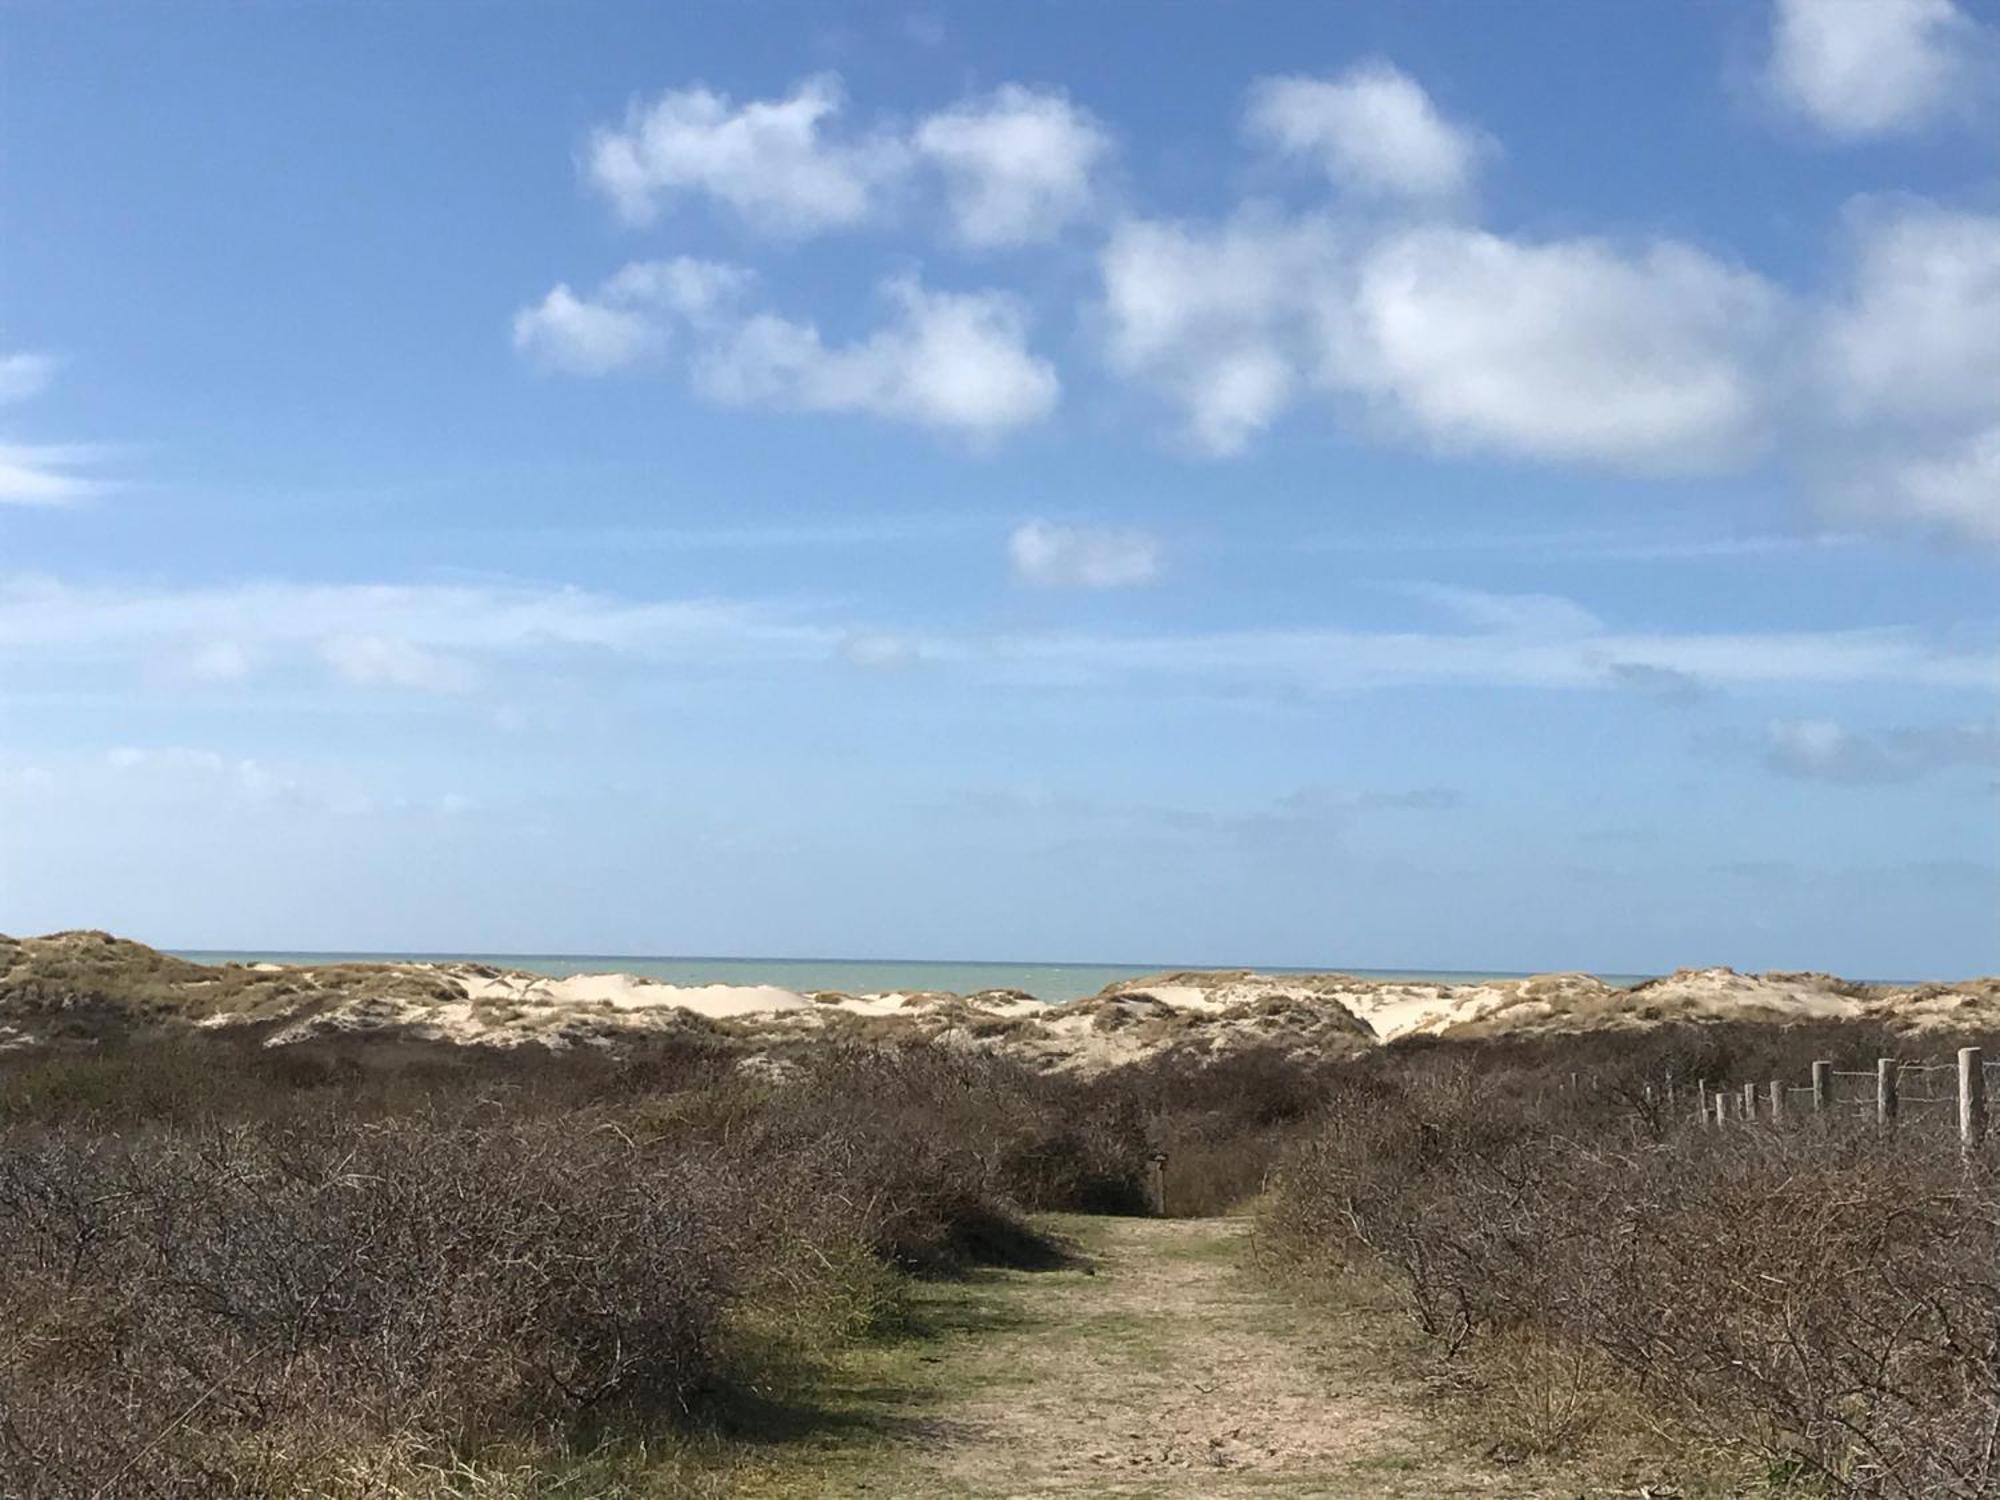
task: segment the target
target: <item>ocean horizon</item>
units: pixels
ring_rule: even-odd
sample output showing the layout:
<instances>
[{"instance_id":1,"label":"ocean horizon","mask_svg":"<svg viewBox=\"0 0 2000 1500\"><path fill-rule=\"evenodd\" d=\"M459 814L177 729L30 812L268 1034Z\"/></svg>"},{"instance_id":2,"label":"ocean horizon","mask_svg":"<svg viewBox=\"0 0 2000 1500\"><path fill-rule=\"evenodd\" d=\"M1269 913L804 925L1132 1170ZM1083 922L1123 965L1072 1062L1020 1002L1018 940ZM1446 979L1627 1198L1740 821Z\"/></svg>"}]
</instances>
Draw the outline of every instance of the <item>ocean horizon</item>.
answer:
<instances>
[{"instance_id":1,"label":"ocean horizon","mask_svg":"<svg viewBox=\"0 0 2000 1500\"><path fill-rule=\"evenodd\" d=\"M991 989L1017 990L1052 1003L1089 996L1118 981L1178 970L1242 968L1265 974L1341 973L1364 979L1410 982L1466 983L1527 977L1537 971L1378 969L1325 965L1056 963L1010 961L804 958L406 951L225 950L175 949L173 955L200 963L473 962L560 978L589 973L624 973L675 985L772 985L797 992L834 991L853 993L936 991L967 993ZM1595 976L1610 984L1629 986L1653 975L1601 973Z\"/></svg>"}]
</instances>

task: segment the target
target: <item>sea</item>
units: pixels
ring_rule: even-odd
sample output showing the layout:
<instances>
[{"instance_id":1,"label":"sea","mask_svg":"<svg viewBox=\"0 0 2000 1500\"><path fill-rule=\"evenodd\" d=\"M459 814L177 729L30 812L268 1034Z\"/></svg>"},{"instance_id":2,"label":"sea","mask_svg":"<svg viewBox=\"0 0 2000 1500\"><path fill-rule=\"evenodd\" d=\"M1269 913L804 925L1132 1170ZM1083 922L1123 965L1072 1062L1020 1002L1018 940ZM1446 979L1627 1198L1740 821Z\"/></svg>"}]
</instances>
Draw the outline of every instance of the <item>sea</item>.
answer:
<instances>
[{"instance_id":1,"label":"sea","mask_svg":"<svg viewBox=\"0 0 2000 1500\"><path fill-rule=\"evenodd\" d=\"M937 990L963 994L992 989L1017 990L1053 1004L1094 994L1113 982L1181 969L1242 967L1268 974L1339 972L1366 979L1452 984L1528 976L1504 971L1386 970L1322 966L1295 968L1264 965L1106 964L725 957L397 952L306 952L182 950L176 956L203 963L472 962L558 977L592 973L624 973L677 985L772 985L798 992L837 991L856 994ZM1603 974L1597 977L1617 986L1639 983L1646 975Z\"/></svg>"}]
</instances>

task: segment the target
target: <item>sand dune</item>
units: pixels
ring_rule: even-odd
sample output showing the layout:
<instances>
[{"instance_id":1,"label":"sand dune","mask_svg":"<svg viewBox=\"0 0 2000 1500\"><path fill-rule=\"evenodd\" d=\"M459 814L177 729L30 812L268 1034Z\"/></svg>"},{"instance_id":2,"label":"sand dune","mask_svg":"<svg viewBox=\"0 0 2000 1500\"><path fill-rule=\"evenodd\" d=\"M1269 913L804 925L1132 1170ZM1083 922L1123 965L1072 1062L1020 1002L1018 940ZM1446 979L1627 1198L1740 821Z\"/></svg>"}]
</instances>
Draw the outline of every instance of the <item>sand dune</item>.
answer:
<instances>
[{"instance_id":1,"label":"sand dune","mask_svg":"<svg viewBox=\"0 0 2000 1500\"><path fill-rule=\"evenodd\" d=\"M1742 974L1727 968L1690 969L1624 989L1577 972L1465 983L1365 979L1341 974L1267 975L1249 971L1184 971L1122 981L1089 998L1049 1005L1021 992L805 994L770 985L677 986L617 972L556 978L469 962L203 966L95 931L0 940L0 1048L77 1045L171 1027L250 1028L268 1045L382 1039L495 1047L612 1047L647 1035L688 1034L743 1047L747 1054L828 1037L878 1041L910 1036L1009 1055L1049 1071L1099 1071L1177 1048L1213 1055L1256 1047L1342 1056L1406 1036L1491 1037L1640 1029L1677 1022L1862 1020L1914 1035L2000 1028L2000 978L1910 986L1862 984L1819 973Z\"/></svg>"}]
</instances>

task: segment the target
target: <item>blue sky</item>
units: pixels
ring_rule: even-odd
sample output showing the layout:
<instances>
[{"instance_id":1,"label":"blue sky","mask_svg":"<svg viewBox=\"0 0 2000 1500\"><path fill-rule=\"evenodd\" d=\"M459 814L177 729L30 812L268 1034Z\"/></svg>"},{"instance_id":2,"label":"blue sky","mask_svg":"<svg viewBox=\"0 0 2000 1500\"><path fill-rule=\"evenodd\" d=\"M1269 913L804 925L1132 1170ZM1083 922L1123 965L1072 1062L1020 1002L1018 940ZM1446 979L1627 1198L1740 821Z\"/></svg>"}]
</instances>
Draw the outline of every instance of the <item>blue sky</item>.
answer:
<instances>
[{"instance_id":1,"label":"blue sky","mask_svg":"<svg viewBox=\"0 0 2000 1500\"><path fill-rule=\"evenodd\" d=\"M1640 971L1709 961L1905 977L2000 969L2000 556L2000 8L1939 0L1782 0L1781 4L1197 6L9 5L0 123L0 930L100 925L165 945L831 955Z\"/></svg>"}]
</instances>

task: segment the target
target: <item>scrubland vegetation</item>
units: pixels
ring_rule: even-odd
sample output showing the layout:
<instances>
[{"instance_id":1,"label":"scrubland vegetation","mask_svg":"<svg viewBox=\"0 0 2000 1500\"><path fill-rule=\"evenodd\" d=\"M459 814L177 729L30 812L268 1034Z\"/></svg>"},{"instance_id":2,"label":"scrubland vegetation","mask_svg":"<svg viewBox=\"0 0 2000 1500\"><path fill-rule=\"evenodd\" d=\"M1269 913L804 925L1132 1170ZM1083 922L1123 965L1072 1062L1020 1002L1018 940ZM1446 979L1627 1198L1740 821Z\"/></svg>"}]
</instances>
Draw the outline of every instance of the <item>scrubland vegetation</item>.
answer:
<instances>
[{"instance_id":1,"label":"scrubland vegetation","mask_svg":"<svg viewBox=\"0 0 2000 1500\"><path fill-rule=\"evenodd\" d=\"M677 1049L634 1061L406 1059L393 1070L346 1061L185 1044L17 1064L0 1078L0 1493L23 1497L409 1493L473 1485L511 1465L552 1466L620 1442L674 1446L809 1394L812 1360L896 1316L898 1278L1061 1253L1021 1217L1033 1205L1128 1201L1142 1144L1133 1121L1061 1098L1015 1070L926 1048L826 1052L777 1081L743 1073L731 1058Z\"/></svg>"},{"instance_id":2,"label":"scrubland vegetation","mask_svg":"<svg viewBox=\"0 0 2000 1500\"><path fill-rule=\"evenodd\" d=\"M1272 1052L1160 1057L1095 1078L1051 1076L933 1043L816 1046L774 1060L676 1039L621 1059L415 1048L320 1053L201 1038L13 1058L0 1068L0 1493L34 1500L97 1496L714 1494L747 1450L811 1427L823 1373L845 1348L896 1336L914 1280L1065 1261L1037 1211L1143 1212L1147 1153L1168 1151L1168 1211L1193 1216L1256 1205L1267 1273L1302 1291L1388 1275L1451 1387L1445 1417L1498 1435L1496 1457L1575 1453L1637 1439L1773 1493L1968 1496L2000 1492L2000 1221L1988 1162L1963 1165L1943 1126L1915 1116L1891 1137L1845 1120L1700 1130L1662 1081L1801 1079L1816 1056L1864 1067L1893 1043L1868 1028L1717 1026L1608 1037L1399 1043L1359 1058L1314 1063Z\"/></svg>"},{"instance_id":3,"label":"scrubland vegetation","mask_svg":"<svg viewBox=\"0 0 2000 1500\"><path fill-rule=\"evenodd\" d=\"M1858 1069L1895 1050L1883 1035L1852 1027L1781 1029L1725 1026L1633 1038L1396 1047L1345 1071L1339 1101L1275 1180L1266 1222L1300 1276L1390 1270L1413 1315L1473 1399L1472 1412L1517 1453L1562 1452L1635 1431L1763 1493L1967 1496L2000 1493L2000 1215L1991 1160L1961 1164L1950 1122L1914 1115L1887 1135L1850 1116L1702 1130L1687 1109L1664 1107L1662 1077L1802 1081L1816 1056ZM1557 1087L1576 1072L1586 1086Z\"/></svg>"}]
</instances>

